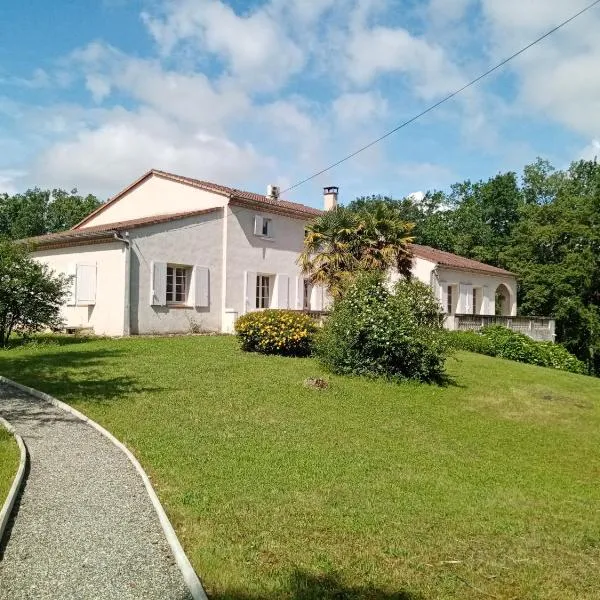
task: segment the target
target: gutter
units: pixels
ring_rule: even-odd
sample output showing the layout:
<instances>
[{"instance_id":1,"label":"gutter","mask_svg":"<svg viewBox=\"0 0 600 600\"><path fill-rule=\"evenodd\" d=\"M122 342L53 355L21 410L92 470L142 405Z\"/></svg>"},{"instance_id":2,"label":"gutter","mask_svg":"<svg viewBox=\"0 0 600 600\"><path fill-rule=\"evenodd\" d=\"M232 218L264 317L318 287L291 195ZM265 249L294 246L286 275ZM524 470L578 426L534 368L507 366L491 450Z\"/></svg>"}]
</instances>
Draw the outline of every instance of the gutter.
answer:
<instances>
[{"instance_id":1,"label":"gutter","mask_svg":"<svg viewBox=\"0 0 600 600\"><path fill-rule=\"evenodd\" d=\"M123 236L118 230L113 236L117 241L122 241L125 245L125 279L124 302L124 311L123 334L125 336L129 336L131 328L131 245L131 241L129 238L129 232L126 231Z\"/></svg>"}]
</instances>

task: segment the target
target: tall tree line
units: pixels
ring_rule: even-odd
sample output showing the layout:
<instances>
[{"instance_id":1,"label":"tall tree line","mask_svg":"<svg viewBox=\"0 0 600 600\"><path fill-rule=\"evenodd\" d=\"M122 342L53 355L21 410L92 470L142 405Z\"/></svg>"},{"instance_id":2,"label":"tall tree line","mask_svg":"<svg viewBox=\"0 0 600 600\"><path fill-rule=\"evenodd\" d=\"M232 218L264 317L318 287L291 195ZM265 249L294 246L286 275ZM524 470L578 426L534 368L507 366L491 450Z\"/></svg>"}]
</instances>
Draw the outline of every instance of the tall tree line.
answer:
<instances>
[{"instance_id":1,"label":"tall tree line","mask_svg":"<svg viewBox=\"0 0 600 600\"><path fill-rule=\"evenodd\" d=\"M455 183L448 192L432 191L420 202L409 199L397 200L375 196L370 199L383 200L399 208L406 220L415 223L413 234L416 242L478 260L513 271L518 277L519 313L528 316L553 316L557 323L557 340L589 365L593 373L600 374L600 165L596 160L574 162L567 170L556 170L546 161L538 159L535 163L525 166L520 176L513 172L501 173L485 181Z\"/></svg>"},{"instance_id":2,"label":"tall tree line","mask_svg":"<svg viewBox=\"0 0 600 600\"><path fill-rule=\"evenodd\" d=\"M34 188L23 193L14 195L0 194L0 237L5 237L11 239L20 239L69 229L98 207L101 203L99 199L92 195L83 196L78 194L77 190L67 191L61 189L45 190Z\"/></svg>"}]
</instances>

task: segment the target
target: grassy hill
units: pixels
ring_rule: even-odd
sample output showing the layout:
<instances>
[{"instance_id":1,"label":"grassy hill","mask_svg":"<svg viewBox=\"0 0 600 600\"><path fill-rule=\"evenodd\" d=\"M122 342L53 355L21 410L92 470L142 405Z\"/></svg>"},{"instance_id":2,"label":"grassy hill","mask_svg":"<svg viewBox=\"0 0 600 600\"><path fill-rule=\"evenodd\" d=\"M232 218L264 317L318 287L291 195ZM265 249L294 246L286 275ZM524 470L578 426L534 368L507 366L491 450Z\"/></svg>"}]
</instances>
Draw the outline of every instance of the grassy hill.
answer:
<instances>
[{"instance_id":1,"label":"grassy hill","mask_svg":"<svg viewBox=\"0 0 600 600\"><path fill-rule=\"evenodd\" d=\"M73 344L25 347L0 353L0 373L60 397L100 422L133 449L149 473L191 559L213 600L232 600L335 598L406 599L494 598L567 599L600 597L600 380L466 353L459 354L447 364L454 383L444 388L413 384L400 385L326 375L312 359L290 359L242 354L231 337L174 337L89 341ZM304 386L305 378L321 376L329 380L329 388L319 391Z\"/></svg>"}]
</instances>

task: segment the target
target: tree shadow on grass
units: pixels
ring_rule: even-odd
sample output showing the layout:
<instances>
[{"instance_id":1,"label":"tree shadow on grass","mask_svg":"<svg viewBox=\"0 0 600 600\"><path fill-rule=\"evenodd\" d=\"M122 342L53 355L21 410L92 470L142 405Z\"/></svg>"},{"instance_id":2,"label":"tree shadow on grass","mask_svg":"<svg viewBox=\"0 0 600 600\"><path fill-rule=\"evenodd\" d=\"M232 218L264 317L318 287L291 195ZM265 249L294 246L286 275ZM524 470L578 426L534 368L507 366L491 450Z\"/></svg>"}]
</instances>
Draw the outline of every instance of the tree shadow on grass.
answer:
<instances>
[{"instance_id":1,"label":"tree shadow on grass","mask_svg":"<svg viewBox=\"0 0 600 600\"><path fill-rule=\"evenodd\" d=\"M120 363L117 359L124 354L125 350L109 349L95 349L86 350L80 348L72 351L44 352L40 350L30 354L12 353L0 353L0 374L28 386L47 393L66 402L78 400L98 403L119 400L132 394L161 391L159 387L141 386L133 373L119 374Z\"/></svg>"},{"instance_id":2,"label":"tree shadow on grass","mask_svg":"<svg viewBox=\"0 0 600 600\"><path fill-rule=\"evenodd\" d=\"M45 347L75 345L103 339L99 336L76 334L63 334L41 333L24 336L12 336L7 344L6 349L13 349L32 346L38 347L40 346Z\"/></svg>"},{"instance_id":3,"label":"tree shadow on grass","mask_svg":"<svg viewBox=\"0 0 600 600\"><path fill-rule=\"evenodd\" d=\"M290 577L284 590L279 591L268 594L263 593L257 594L248 593L242 590L227 590L221 593L209 594L210 600L426 600L423 596L407 590L392 590L379 588L368 584L354 586L345 584L339 574L334 572L319 574L314 574L301 570L295 570Z\"/></svg>"}]
</instances>

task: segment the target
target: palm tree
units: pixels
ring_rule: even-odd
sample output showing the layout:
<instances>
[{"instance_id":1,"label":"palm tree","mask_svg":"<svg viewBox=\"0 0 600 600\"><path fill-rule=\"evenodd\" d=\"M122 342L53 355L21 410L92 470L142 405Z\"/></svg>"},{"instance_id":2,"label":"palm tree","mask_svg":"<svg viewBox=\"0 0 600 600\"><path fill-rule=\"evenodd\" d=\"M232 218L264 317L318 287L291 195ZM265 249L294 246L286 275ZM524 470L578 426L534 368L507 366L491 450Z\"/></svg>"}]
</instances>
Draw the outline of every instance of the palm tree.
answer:
<instances>
[{"instance_id":1,"label":"palm tree","mask_svg":"<svg viewBox=\"0 0 600 600\"><path fill-rule=\"evenodd\" d=\"M410 236L415 224L405 222L397 207L386 201L377 199L363 204L355 209L361 224L361 238L359 252L361 266L362 270L375 270L386 271L394 267L402 277L410 277L412 262L412 254L408 245L414 239Z\"/></svg>"},{"instance_id":2,"label":"palm tree","mask_svg":"<svg viewBox=\"0 0 600 600\"><path fill-rule=\"evenodd\" d=\"M308 276L311 284L326 287L333 297L338 297L342 292L348 279L360 267L356 254L356 244L357 234L360 224L356 214L343 207L337 207L319 217L307 226L305 234L304 247L298 261L304 274Z\"/></svg>"},{"instance_id":3,"label":"palm tree","mask_svg":"<svg viewBox=\"0 0 600 600\"><path fill-rule=\"evenodd\" d=\"M405 222L395 206L383 200L369 200L350 207L339 207L325 213L307 226L303 251L298 261L304 274L308 276L312 284L326 287L334 299L340 296L348 283L359 271L385 271L395 267L402 276L409 276L412 263L412 256L408 245L412 239L409 235L413 228L413 224Z\"/></svg>"}]
</instances>

